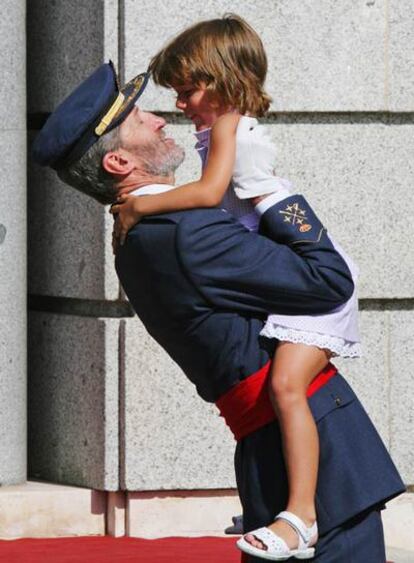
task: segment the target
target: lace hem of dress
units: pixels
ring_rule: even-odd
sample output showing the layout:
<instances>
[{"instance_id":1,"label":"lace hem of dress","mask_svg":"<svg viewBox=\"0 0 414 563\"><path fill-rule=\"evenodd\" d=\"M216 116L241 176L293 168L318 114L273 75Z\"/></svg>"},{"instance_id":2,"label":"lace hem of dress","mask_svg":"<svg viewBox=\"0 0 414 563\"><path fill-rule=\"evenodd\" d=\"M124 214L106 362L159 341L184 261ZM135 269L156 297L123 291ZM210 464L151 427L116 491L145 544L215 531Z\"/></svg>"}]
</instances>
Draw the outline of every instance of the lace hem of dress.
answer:
<instances>
[{"instance_id":1,"label":"lace hem of dress","mask_svg":"<svg viewBox=\"0 0 414 563\"><path fill-rule=\"evenodd\" d=\"M360 357L362 352L360 343L349 341L340 337L325 334L317 333L285 327L267 322L260 334L265 337L270 338L274 338L283 341L287 341L295 343L300 343L328 350L335 356L351 358Z\"/></svg>"}]
</instances>

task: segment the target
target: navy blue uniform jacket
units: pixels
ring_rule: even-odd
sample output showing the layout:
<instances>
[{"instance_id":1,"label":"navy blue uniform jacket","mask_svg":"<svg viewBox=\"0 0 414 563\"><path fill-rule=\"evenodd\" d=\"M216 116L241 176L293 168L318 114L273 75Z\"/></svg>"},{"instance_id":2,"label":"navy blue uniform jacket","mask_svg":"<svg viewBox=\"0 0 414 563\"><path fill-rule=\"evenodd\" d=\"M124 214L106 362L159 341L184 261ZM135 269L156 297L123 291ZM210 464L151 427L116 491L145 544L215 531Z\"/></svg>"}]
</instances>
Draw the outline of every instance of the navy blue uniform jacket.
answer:
<instances>
[{"instance_id":1,"label":"navy blue uniform jacket","mask_svg":"<svg viewBox=\"0 0 414 563\"><path fill-rule=\"evenodd\" d=\"M147 217L130 232L126 242L116 255L116 269L127 296L148 331L180 366L205 401L214 402L234 385L262 367L273 354L274 344L259 336L265 318L271 312L287 314L318 314L327 312L344 303L353 293L353 282L346 264L335 250L319 220L302 196L291 196L270 208L261 219L260 234L249 232L228 213L219 209L200 209ZM339 497L326 488L327 506L320 507L328 516L319 520L322 531L362 509L390 496L403 487L383 447L375 445L374 450L382 453L376 463L381 466L382 455L386 458L385 485L378 490L374 485L366 498L359 498L357 503L348 503L348 491L343 491L345 505L334 509ZM350 403L354 395L341 377L337 377L311 399L317 420L339 406L338 393L342 394L344 405ZM370 479L363 466L361 487ZM367 452L367 445L362 439L361 448ZM337 393L332 386L343 385ZM349 440L355 444L355 437L350 435ZM350 474L355 473L349 463Z\"/></svg>"},{"instance_id":2,"label":"navy blue uniform jacket","mask_svg":"<svg viewBox=\"0 0 414 563\"><path fill-rule=\"evenodd\" d=\"M148 331L181 367L195 385L200 396L207 401L214 402L232 386L264 365L275 348L257 337L269 312L290 314L323 313L343 304L353 292L353 283L347 266L334 249L322 226L302 197L296 196L284 200L267 211L261 220L261 229L268 237L249 232L228 213L218 209L202 209L148 217L131 231L125 244L117 254L116 268L128 298ZM281 212L295 202L306 212L307 223L313 227L303 235L296 225L286 222ZM270 238L282 242L277 245Z\"/></svg>"}]
</instances>

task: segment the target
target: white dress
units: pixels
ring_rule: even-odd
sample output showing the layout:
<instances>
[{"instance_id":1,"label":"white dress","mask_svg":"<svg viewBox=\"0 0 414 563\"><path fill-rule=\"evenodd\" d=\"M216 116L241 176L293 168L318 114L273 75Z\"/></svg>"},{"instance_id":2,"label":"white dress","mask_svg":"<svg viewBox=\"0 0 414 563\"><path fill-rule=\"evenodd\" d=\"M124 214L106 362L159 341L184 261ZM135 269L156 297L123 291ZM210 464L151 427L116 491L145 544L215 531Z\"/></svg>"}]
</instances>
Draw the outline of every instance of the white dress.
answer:
<instances>
[{"instance_id":1,"label":"white dress","mask_svg":"<svg viewBox=\"0 0 414 563\"><path fill-rule=\"evenodd\" d=\"M334 247L346 262L353 278L355 288L352 296L345 304L327 314L319 315L284 315L270 314L261 333L264 337L297 343L301 343L329 350L333 356L350 357L359 357L361 353L360 340L358 326L358 303L356 285L358 270L356 266L335 241L331 238ZM257 232L260 219L253 206L248 199L238 199L231 183L222 202L222 207L231 213L248 229ZM210 128L194 134L198 140L195 146L201 157L203 169L207 160L210 140ZM278 177L274 177L275 186L289 189L291 186L289 181ZM236 156L238 149L236 140Z\"/></svg>"}]
</instances>

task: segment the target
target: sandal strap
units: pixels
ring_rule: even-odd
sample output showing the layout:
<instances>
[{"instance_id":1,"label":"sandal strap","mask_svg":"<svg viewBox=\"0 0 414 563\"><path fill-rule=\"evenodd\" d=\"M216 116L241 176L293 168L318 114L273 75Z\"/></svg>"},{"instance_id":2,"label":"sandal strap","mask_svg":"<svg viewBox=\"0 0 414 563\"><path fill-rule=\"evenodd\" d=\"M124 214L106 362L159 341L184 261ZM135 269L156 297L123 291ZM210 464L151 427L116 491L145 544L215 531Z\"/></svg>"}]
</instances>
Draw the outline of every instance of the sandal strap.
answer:
<instances>
[{"instance_id":1,"label":"sandal strap","mask_svg":"<svg viewBox=\"0 0 414 563\"><path fill-rule=\"evenodd\" d=\"M267 551L276 554L280 553L281 554L288 553L290 550L288 546L284 540L266 527L261 528L257 529L250 532L255 538L263 543L267 547Z\"/></svg>"},{"instance_id":2,"label":"sandal strap","mask_svg":"<svg viewBox=\"0 0 414 563\"><path fill-rule=\"evenodd\" d=\"M299 540L299 544L298 549L302 550L308 548L310 542L318 533L317 525L316 521L311 527L307 527L303 521L297 516L293 513L288 511L281 511L275 518L275 520L281 519L286 522L297 532Z\"/></svg>"}]
</instances>

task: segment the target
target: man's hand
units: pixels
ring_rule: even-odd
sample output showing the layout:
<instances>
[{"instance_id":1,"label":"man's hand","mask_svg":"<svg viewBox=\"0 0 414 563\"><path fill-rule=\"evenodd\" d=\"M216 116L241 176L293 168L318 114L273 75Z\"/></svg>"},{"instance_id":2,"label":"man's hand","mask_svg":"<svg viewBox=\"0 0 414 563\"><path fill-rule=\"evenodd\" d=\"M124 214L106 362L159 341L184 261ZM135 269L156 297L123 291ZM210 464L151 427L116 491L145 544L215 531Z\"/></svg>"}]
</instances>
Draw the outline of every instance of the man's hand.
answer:
<instances>
[{"instance_id":1,"label":"man's hand","mask_svg":"<svg viewBox=\"0 0 414 563\"><path fill-rule=\"evenodd\" d=\"M255 206L259 204L262 201L268 197L267 195L262 195L264 196L259 196L255 197L250 200L253 205Z\"/></svg>"},{"instance_id":2,"label":"man's hand","mask_svg":"<svg viewBox=\"0 0 414 563\"><path fill-rule=\"evenodd\" d=\"M115 218L112 239L112 245L114 254L116 254L119 246L124 244L128 231L144 217L139 210L139 196L120 195L117 199L116 203L112 205L109 211Z\"/></svg>"}]
</instances>

